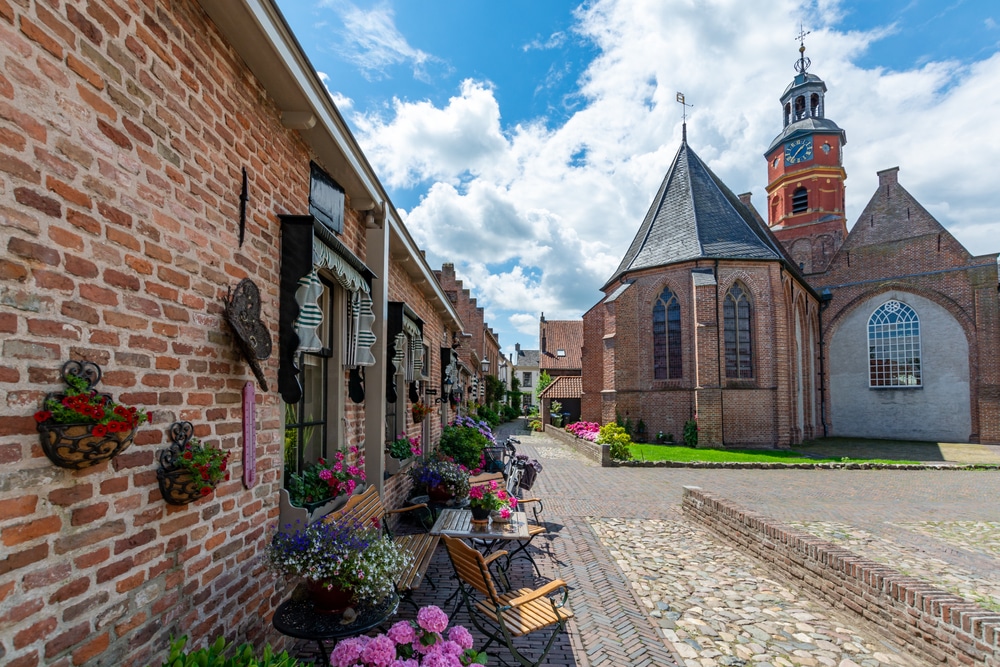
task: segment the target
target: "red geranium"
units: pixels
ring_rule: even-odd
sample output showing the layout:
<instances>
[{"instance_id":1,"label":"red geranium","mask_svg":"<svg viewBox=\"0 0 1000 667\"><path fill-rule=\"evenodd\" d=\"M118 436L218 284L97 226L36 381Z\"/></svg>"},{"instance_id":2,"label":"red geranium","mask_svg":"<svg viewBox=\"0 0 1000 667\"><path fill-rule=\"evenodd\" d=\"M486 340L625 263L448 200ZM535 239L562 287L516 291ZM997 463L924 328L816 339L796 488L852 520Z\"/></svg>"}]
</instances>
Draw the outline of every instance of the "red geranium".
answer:
<instances>
[{"instance_id":1,"label":"red geranium","mask_svg":"<svg viewBox=\"0 0 1000 667\"><path fill-rule=\"evenodd\" d=\"M126 433L133 430L142 422L151 419L151 414L133 407L127 407L116 404L107 396L96 392L85 378L68 374L64 377L68 387L64 394L50 397L45 400L42 410L35 413L35 420L39 423L51 421L57 424L66 424L89 423L104 427L103 434L121 432Z\"/></svg>"}]
</instances>

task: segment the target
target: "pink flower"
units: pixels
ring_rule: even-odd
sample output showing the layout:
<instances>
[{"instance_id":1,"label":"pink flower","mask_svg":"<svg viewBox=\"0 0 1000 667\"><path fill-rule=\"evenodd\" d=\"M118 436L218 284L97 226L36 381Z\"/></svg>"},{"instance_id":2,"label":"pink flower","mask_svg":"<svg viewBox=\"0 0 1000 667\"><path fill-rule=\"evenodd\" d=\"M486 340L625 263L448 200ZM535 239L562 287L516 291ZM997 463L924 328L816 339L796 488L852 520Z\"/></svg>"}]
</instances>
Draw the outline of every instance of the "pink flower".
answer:
<instances>
[{"instance_id":1,"label":"pink flower","mask_svg":"<svg viewBox=\"0 0 1000 667\"><path fill-rule=\"evenodd\" d=\"M388 667L396 657L396 645L394 641L385 635L378 635L370 640L364 649L361 656L364 662L375 667Z\"/></svg>"},{"instance_id":2,"label":"pink flower","mask_svg":"<svg viewBox=\"0 0 1000 667\"><path fill-rule=\"evenodd\" d=\"M343 640L337 644L330 657L331 667L351 667L358 662L368 641L368 637L357 637Z\"/></svg>"},{"instance_id":3,"label":"pink flower","mask_svg":"<svg viewBox=\"0 0 1000 667\"><path fill-rule=\"evenodd\" d=\"M420 627L426 631L439 633L444 632L448 624L448 617L439 607L431 605L422 608L418 611L417 618L417 622Z\"/></svg>"},{"instance_id":4,"label":"pink flower","mask_svg":"<svg viewBox=\"0 0 1000 667\"><path fill-rule=\"evenodd\" d=\"M395 659L390 665L390 667L420 667L418 661L414 659Z\"/></svg>"},{"instance_id":5,"label":"pink flower","mask_svg":"<svg viewBox=\"0 0 1000 667\"><path fill-rule=\"evenodd\" d=\"M448 639L456 644L463 650L470 649L473 647L473 638L470 632L463 626L453 626L448 633Z\"/></svg>"},{"instance_id":6,"label":"pink flower","mask_svg":"<svg viewBox=\"0 0 1000 667\"><path fill-rule=\"evenodd\" d=\"M499 510L499 513L502 519L509 519L511 515L511 511L509 507L504 507Z\"/></svg>"},{"instance_id":7,"label":"pink flower","mask_svg":"<svg viewBox=\"0 0 1000 667\"><path fill-rule=\"evenodd\" d=\"M481 486L471 487L469 493L469 498L472 499L479 500L483 498L484 492L483 488Z\"/></svg>"},{"instance_id":8,"label":"pink flower","mask_svg":"<svg viewBox=\"0 0 1000 667\"><path fill-rule=\"evenodd\" d=\"M462 663L458 657L444 652L440 650L435 650L425 655L422 664L425 667L462 667Z\"/></svg>"},{"instance_id":9,"label":"pink flower","mask_svg":"<svg viewBox=\"0 0 1000 667\"><path fill-rule=\"evenodd\" d=\"M412 625L407 621L400 621L391 626L386 635L398 644L408 644L417 640L416 633Z\"/></svg>"},{"instance_id":10,"label":"pink flower","mask_svg":"<svg viewBox=\"0 0 1000 667\"><path fill-rule=\"evenodd\" d=\"M334 456L334 457L338 462L343 461L344 457L344 453L341 451L337 451Z\"/></svg>"},{"instance_id":11,"label":"pink flower","mask_svg":"<svg viewBox=\"0 0 1000 667\"><path fill-rule=\"evenodd\" d=\"M321 469L318 474L319 478L325 481L329 481L333 476L332 472L328 469Z\"/></svg>"},{"instance_id":12,"label":"pink flower","mask_svg":"<svg viewBox=\"0 0 1000 667\"><path fill-rule=\"evenodd\" d=\"M352 476L357 476L360 472L357 466L349 466L348 469L348 473Z\"/></svg>"},{"instance_id":13,"label":"pink flower","mask_svg":"<svg viewBox=\"0 0 1000 667\"><path fill-rule=\"evenodd\" d=\"M333 466L333 470L337 472L341 472L343 469L343 464L339 462Z\"/></svg>"},{"instance_id":14,"label":"pink flower","mask_svg":"<svg viewBox=\"0 0 1000 667\"><path fill-rule=\"evenodd\" d=\"M347 481L346 485L347 489L347 494L349 495L353 494L356 487L356 482L352 479Z\"/></svg>"}]
</instances>

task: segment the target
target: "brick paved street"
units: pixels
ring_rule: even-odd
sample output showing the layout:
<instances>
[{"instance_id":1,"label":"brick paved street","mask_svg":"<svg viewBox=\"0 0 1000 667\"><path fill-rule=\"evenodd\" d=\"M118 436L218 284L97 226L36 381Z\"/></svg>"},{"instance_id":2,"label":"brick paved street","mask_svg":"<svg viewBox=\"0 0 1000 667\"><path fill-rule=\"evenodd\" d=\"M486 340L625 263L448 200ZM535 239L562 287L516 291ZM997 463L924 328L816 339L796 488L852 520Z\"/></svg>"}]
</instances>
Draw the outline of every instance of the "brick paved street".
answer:
<instances>
[{"instance_id":1,"label":"brick paved street","mask_svg":"<svg viewBox=\"0 0 1000 667\"><path fill-rule=\"evenodd\" d=\"M802 595L703 530L686 522L679 510L683 485L699 486L762 513L832 539L841 539L848 547L945 587L950 582L934 578L945 572L958 591L983 591L987 604L1000 585L1000 475L996 471L714 470L678 468L600 468L544 435L522 433L520 451L539 458L545 467L531 493L545 499L545 519L553 528L553 538L541 541L543 577L561 577L571 585L571 604L576 616L550 655L549 665L676 665L696 666L785 665L915 665L924 664L883 640L878 631ZM414 600L419 604L440 604L454 590L450 564L442 547L431 570L439 589L424 586ZM725 597L732 613L713 616L712 606ZM532 585L531 571L519 567L513 578ZM731 591L754 589L753 605ZM413 609L403 606L399 618L412 617ZM454 621L469 625L464 609Z\"/></svg>"}]
</instances>

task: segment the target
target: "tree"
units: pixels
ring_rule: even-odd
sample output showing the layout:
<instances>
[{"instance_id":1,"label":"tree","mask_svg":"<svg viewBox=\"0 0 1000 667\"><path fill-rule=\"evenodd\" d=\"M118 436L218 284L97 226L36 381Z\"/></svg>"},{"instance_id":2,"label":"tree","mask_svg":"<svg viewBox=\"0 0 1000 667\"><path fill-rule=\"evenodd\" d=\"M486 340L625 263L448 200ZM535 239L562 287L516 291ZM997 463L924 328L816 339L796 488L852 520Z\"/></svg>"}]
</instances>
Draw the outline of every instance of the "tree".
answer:
<instances>
[{"instance_id":1,"label":"tree","mask_svg":"<svg viewBox=\"0 0 1000 667\"><path fill-rule=\"evenodd\" d=\"M546 371L542 370L539 376L535 391L535 395L540 401L541 395L548 386L552 384L553 379Z\"/></svg>"}]
</instances>

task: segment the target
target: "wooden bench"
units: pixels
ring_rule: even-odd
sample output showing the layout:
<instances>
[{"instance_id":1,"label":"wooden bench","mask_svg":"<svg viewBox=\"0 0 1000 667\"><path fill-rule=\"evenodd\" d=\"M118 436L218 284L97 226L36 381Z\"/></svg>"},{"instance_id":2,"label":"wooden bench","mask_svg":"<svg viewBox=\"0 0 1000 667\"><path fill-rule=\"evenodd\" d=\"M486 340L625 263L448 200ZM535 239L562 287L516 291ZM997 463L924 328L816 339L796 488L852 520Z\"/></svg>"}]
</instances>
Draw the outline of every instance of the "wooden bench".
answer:
<instances>
[{"instance_id":1,"label":"wooden bench","mask_svg":"<svg viewBox=\"0 0 1000 667\"><path fill-rule=\"evenodd\" d=\"M397 590L404 599L409 600L409 595L420 586L424 579L431 560L439 542L440 537L425 533L393 536L388 519L392 516L427 507L424 503L387 511L382 503L378 489L373 485L362 493L351 497L347 504L338 510L328 515L324 520L329 521L339 520L348 515L366 524L376 519L393 541L413 557L413 563L400 574L396 582Z\"/></svg>"}]
</instances>

